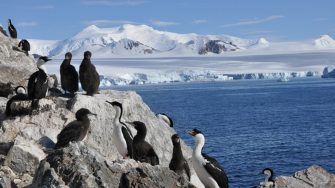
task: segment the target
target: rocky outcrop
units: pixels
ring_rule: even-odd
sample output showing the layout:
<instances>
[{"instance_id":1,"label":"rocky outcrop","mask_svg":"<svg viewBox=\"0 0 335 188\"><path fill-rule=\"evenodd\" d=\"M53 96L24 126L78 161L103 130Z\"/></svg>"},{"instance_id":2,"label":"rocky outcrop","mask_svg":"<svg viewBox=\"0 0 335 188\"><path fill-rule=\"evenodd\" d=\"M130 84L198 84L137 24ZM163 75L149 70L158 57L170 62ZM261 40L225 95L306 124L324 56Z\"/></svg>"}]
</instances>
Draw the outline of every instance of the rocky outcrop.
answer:
<instances>
[{"instance_id":1,"label":"rocky outcrop","mask_svg":"<svg viewBox=\"0 0 335 188\"><path fill-rule=\"evenodd\" d=\"M325 67L323 71L322 78L335 78L335 67L329 66L327 67Z\"/></svg>"},{"instance_id":2,"label":"rocky outcrop","mask_svg":"<svg viewBox=\"0 0 335 188\"><path fill-rule=\"evenodd\" d=\"M38 110L31 114L5 118L1 123L0 136L0 142L4 147L3 155L4 159L3 166L11 170L13 175L6 177L9 182L13 183L15 179L22 180L16 185L25 186L31 184L32 179L28 177L34 177L34 185L45 185L46 181L57 187L57 185L76 185L80 183L87 185L87 187L100 187L99 181L94 178L100 178L104 185L114 185L106 187L111 187L118 185L126 187L127 184L134 184L145 187L150 184L155 187L166 184L169 185L188 185L188 182L179 182L177 175L168 169L172 151L171 135L175 133L174 129L164 124L164 122L160 121L150 109L135 92L105 91L101 91L101 94L94 95L94 97L78 94L73 99L58 97L50 97L40 100ZM118 101L122 103L124 108L123 121L132 121L139 120L145 123L148 130L147 141L152 144L159 157L161 164L155 167L145 164L138 163L132 160L119 160L122 158L118 153L114 145L110 140L114 127L112 123L114 118L115 112L111 105L105 102L106 100L111 101ZM79 108L87 108L91 111L98 114L99 116L91 118L91 126L87 140L81 143L74 143L68 148L54 152L52 148L57 141L57 135L64 126L75 119L74 114ZM81 175L75 174L69 179L65 177L71 171L63 169L67 167L79 171ZM183 143L182 146L184 154L188 159L191 155L191 149ZM16 105L26 109L30 108L30 101L16 102ZM104 169L95 175L91 168L94 168ZM134 136L136 133L135 128L129 127ZM119 166L123 164L127 166L118 170ZM53 177L53 181L49 181L51 176ZM61 159L56 166L56 161ZM197 179L192 171L195 180ZM73 164L68 162L73 160ZM82 173L79 169L83 169Z\"/></svg>"},{"instance_id":3,"label":"rocky outcrop","mask_svg":"<svg viewBox=\"0 0 335 188\"><path fill-rule=\"evenodd\" d=\"M9 83L12 88L18 85L24 85L29 77L33 72L37 70L37 68L33 58L27 56L22 52L14 50L12 49L18 46L19 41L10 38L0 33L0 85L5 85ZM2 87L0 87L0 97L2 92Z\"/></svg>"},{"instance_id":4,"label":"rocky outcrop","mask_svg":"<svg viewBox=\"0 0 335 188\"><path fill-rule=\"evenodd\" d=\"M281 176L277 177L275 182L276 188L331 188L335 187L335 175L328 172L319 166L314 165L305 170L300 171L296 172L293 176L289 177L285 176Z\"/></svg>"},{"instance_id":5,"label":"rocky outcrop","mask_svg":"<svg viewBox=\"0 0 335 188\"><path fill-rule=\"evenodd\" d=\"M178 176L167 167L157 166L152 166L146 163L139 163L131 159L123 160L109 161L92 148L87 147L83 142L79 142L75 143L71 143L69 147L56 151L49 155L41 163L37 171L31 187L62 187L66 185L70 187L118 187L122 188L131 187L187 187L189 183L187 182L178 182Z\"/></svg>"}]
</instances>

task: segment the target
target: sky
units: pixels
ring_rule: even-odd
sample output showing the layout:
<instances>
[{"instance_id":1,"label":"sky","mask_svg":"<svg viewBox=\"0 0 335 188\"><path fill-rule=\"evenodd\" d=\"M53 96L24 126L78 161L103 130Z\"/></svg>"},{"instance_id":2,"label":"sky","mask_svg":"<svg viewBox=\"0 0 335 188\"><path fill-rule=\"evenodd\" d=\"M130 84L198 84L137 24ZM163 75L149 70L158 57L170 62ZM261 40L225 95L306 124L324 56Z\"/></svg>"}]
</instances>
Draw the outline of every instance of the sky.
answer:
<instances>
[{"instance_id":1,"label":"sky","mask_svg":"<svg viewBox=\"0 0 335 188\"><path fill-rule=\"evenodd\" d=\"M159 30L181 33L214 34L224 34L244 38L254 39L264 37L271 41L296 41L316 38L323 34L327 34L334 38L335 36L335 0L329 0L210 0L90 0L32 0L28 1L20 0L3 0L0 4L0 22L3 26L7 26L7 19L11 18L13 23L17 29L19 38L60 40L69 38L79 32L86 27L93 24L99 27L115 27L126 23L137 24L145 24Z\"/></svg>"}]
</instances>

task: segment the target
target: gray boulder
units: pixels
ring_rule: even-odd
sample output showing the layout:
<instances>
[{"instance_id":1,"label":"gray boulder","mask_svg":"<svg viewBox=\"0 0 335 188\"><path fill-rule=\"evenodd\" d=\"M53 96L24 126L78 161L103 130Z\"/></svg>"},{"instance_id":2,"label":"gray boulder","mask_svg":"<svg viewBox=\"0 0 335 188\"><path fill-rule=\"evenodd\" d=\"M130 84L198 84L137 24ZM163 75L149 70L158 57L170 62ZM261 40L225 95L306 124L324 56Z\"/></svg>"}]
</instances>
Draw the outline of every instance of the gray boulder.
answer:
<instances>
[{"instance_id":1,"label":"gray boulder","mask_svg":"<svg viewBox=\"0 0 335 188\"><path fill-rule=\"evenodd\" d=\"M154 166L144 163L139 163L133 160L124 160L108 161L96 151L92 148L87 147L83 142L77 142L75 143L71 143L68 147L55 151L47 156L47 158L41 162L40 166L37 171L31 187L63 187L67 186L72 187L118 187L122 188L135 187L183 187L192 186L187 182L178 182L178 175L168 169L168 167Z\"/></svg>"},{"instance_id":2,"label":"gray boulder","mask_svg":"<svg viewBox=\"0 0 335 188\"><path fill-rule=\"evenodd\" d=\"M335 175L328 172L319 166L315 165L304 170L296 172L293 176L289 177L285 176L280 176L276 178L275 183L276 188L334 188L335 186Z\"/></svg>"},{"instance_id":3,"label":"gray boulder","mask_svg":"<svg viewBox=\"0 0 335 188\"><path fill-rule=\"evenodd\" d=\"M27 56L22 52L14 50L13 51L13 47L17 47L19 42L15 39L12 39L1 34L0 35L0 85L5 85L11 82L11 87L14 87L18 85L24 85L31 74L37 70L37 67L35 63L33 58ZM3 91L1 86L0 91L0 96Z\"/></svg>"}]
</instances>

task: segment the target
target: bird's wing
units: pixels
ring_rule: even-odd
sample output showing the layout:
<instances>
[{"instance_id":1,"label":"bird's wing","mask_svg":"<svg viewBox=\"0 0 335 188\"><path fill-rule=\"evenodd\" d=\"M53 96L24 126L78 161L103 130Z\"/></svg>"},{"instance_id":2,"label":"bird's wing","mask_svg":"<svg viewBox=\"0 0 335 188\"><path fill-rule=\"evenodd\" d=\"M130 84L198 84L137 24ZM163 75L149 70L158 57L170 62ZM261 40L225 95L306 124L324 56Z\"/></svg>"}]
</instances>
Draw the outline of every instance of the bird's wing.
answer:
<instances>
[{"instance_id":1,"label":"bird's wing","mask_svg":"<svg viewBox=\"0 0 335 188\"><path fill-rule=\"evenodd\" d=\"M58 134L57 139L56 149L62 147L66 146L70 141L75 141L79 139L81 133L80 126L77 125L80 123L78 121L74 121L70 123ZM79 127L79 129L77 128Z\"/></svg>"},{"instance_id":2,"label":"bird's wing","mask_svg":"<svg viewBox=\"0 0 335 188\"><path fill-rule=\"evenodd\" d=\"M186 173L188 177L189 182L190 181L191 175L190 169L188 164L187 160L184 160L184 168Z\"/></svg>"},{"instance_id":3,"label":"bird's wing","mask_svg":"<svg viewBox=\"0 0 335 188\"><path fill-rule=\"evenodd\" d=\"M131 131L127 125L125 123L121 122L121 123L123 126L124 127L125 127L130 135L131 139L133 139L134 138Z\"/></svg>"},{"instance_id":4,"label":"bird's wing","mask_svg":"<svg viewBox=\"0 0 335 188\"><path fill-rule=\"evenodd\" d=\"M207 171L215 180L218 184L220 188L228 188L228 178L223 168L216 159L213 158L203 153L202 154L206 161L204 165L204 166Z\"/></svg>"},{"instance_id":5,"label":"bird's wing","mask_svg":"<svg viewBox=\"0 0 335 188\"><path fill-rule=\"evenodd\" d=\"M151 147L148 152L148 156L150 159L151 166L152 165L159 165L159 159L157 155L152 146Z\"/></svg>"},{"instance_id":6,"label":"bird's wing","mask_svg":"<svg viewBox=\"0 0 335 188\"><path fill-rule=\"evenodd\" d=\"M35 84L37 79L38 73L38 71L36 71L36 72L32 74L29 78L28 83L28 97L32 99L34 95L35 89Z\"/></svg>"},{"instance_id":7,"label":"bird's wing","mask_svg":"<svg viewBox=\"0 0 335 188\"><path fill-rule=\"evenodd\" d=\"M128 154L131 157L129 158L133 158L133 147L132 143L133 141L131 135L130 137L131 131L129 134L129 132L123 125L121 129L122 131L123 137L125 138L127 146Z\"/></svg>"}]
</instances>

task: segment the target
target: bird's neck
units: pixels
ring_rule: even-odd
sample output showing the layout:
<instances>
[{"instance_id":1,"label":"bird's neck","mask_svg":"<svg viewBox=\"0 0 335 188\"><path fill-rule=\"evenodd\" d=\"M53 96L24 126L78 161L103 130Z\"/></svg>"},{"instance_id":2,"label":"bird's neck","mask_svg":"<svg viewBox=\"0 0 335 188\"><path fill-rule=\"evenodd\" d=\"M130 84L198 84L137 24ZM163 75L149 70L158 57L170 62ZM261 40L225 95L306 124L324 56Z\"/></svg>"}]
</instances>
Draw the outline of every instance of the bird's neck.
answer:
<instances>
[{"instance_id":1,"label":"bird's neck","mask_svg":"<svg viewBox=\"0 0 335 188\"><path fill-rule=\"evenodd\" d=\"M273 175L267 175L265 178L265 182L268 182L273 181L272 176Z\"/></svg>"},{"instance_id":2,"label":"bird's neck","mask_svg":"<svg viewBox=\"0 0 335 188\"><path fill-rule=\"evenodd\" d=\"M195 154L197 155L201 155L203 146L204 146L205 140L204 136L200 134L199 134L195 136L196 140L196 145L194 151Z\"/></svg>"},{"instance_id":3,"label":"bird's neck","mask_svg":"<svg viewBox=\"0 0 335 188\"><path fill-rule=\"evenodd\" d=\"M134 136L134 140L145 140L146 134L147 133L146 129L139 129L141 130L137 130L137 133L135 137Z\"/></svg>"},{"instance_id":4,"label":"bird's neck","mask_svg":"<svg viewBox=\"0 0 335 188\"><path fill-rule=\"evenodd\" d=\"M41 65L40 64L39 69L43 70L46 75L47 73L47 71L45 66L44 65Z\"/></svg>"},{"instance_id":5,"label":"bird's neck","mask_svg":"<svg viewBox=\"0 0 335 188\"><path fill-rule=\"evenodd\" d=\"M122 109L118 107L115 108L116 111L114 119L114 124L117 125L120 123L121 123L122 111Z\"/></svg>"},{"instance_id":6,"label":"bird's neck","mask_svg":"<svg viewBox=\"0 0 335 188\"><path fill-rule=\"evenodd\" d=\"M183 153L182 152L180 143L176 143L175 145L174 143L173 152L173 156L176 157L183 157Z\"/></svg>"}]
</instances>

